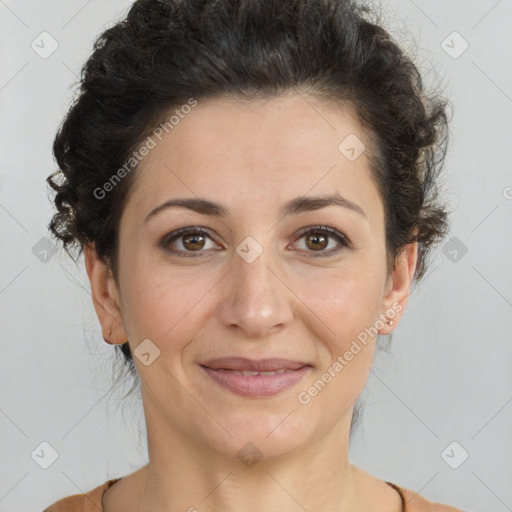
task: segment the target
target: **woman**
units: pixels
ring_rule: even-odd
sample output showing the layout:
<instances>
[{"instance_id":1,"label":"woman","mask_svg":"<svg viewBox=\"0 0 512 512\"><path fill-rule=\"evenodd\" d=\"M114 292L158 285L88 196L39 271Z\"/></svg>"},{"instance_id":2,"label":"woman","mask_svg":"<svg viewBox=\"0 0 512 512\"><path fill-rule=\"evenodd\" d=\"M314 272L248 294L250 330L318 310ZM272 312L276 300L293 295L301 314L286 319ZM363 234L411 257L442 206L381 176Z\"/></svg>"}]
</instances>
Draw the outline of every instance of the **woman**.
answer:
<instances>
[{"instance_id":1,"label":"woman","mask_svg":"<svg viewBox=\"0 0 512 512\"><path fill-rule=\"evenodd\" d=\"M382 27L367 20L368 10L344 0L270 0L138 0L125 19L101 35L84 69L80 94L56 137L54 151L60 170L49 177L58 210L49 227L65 248L76 247L84 255L95 307L105 341L117 346L140 378L148 439L149 463L132 474L106 482L86 494L65 498L45 510L124 512L195 510L378 511L456 511L364 472L348 461L349 437L357 416L354 405L368 378L379 335L390 335L404 313L412 283L424 277L430 248L447 233L447 211L436 200L436 179L443 162L447 141L446 101L439 97L426 98L417 69Z\"/></svg>"}]
</instances>

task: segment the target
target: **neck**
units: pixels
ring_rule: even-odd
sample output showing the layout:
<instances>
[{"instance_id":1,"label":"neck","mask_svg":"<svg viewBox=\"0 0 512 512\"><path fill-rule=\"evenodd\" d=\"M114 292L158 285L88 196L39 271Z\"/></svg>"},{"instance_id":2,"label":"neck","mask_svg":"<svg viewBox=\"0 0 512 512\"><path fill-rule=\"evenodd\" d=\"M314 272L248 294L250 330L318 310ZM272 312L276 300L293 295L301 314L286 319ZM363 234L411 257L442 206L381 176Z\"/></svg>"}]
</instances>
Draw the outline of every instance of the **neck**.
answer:
<instances>
[{"instance_id":1,"label":"neck","mask_svg":"<svg viewBox=\"0 0 512 512\"><path fill-rule=\"evenodd\" d=\"M244 447L236 454L228 455L220 449L216 451L209 446L199 445L189 438L186 431L178 429L169 431L169 425L158 421L148 422L148 440L149 462L145 469L144 482L138 512L153 510L166 511L213 512L231 510L243 510L247 512L258 512L262 510L314 510L318 512L357 510L358 501L355 486L355 468L348 460L348 447L351 415L339 423L322 437L307 445L298 446L281 454L263 455L258 459L258 452L241 440L237 446Z\"/></svg>"}]
</instances>

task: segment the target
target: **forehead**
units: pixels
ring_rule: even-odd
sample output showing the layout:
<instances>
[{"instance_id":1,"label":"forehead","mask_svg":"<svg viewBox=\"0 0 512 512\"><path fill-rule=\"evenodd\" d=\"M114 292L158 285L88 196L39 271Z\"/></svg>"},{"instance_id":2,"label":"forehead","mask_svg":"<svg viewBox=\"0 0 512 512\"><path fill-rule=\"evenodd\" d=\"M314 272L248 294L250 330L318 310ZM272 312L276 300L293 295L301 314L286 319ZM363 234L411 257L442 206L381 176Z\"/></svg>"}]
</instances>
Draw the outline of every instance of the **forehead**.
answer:
<instances>
[{"instance_id":1,"label":"forehead","mask_svg":"<svg viewBox=\"0 0 512 512\"><path fill-rule=\"evenodd\" d=\"M126 208L134 215L144 216L156 206L172 198L200 196L230 205L235 213L266 211L298 196L338 193L361 206L371 221L377 222L382 213L379 195L372 182L369 169L370 134L365 132L349 106L335 106L317 99L297 94L255 101L230 98L202 101L179 117L179 122L157 136L153 133L154 146L144 158L139 166Z\"/></svg>"}]
</instances>

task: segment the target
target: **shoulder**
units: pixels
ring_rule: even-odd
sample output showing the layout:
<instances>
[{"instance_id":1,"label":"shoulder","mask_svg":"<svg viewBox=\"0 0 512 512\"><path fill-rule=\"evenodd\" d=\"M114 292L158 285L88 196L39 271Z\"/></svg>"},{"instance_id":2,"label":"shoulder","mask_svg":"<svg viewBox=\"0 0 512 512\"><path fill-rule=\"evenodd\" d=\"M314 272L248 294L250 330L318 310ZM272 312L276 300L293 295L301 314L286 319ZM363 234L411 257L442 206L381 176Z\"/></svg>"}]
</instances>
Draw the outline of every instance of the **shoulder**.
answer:
<instances>
[{"instance_id":1,"label":"shoulder","mask_svg":"<svg viewBox=\"0 0 512 512\"><path fill-rule=\"evenodd\" d=\"M43 512L103 512L102 499L103 493L112 485L120 479L112 479L84 494L77 494L63 498L46 508Z\"/></svg>"},{"instance_id":2,"label":"shoulder","mask_svg":"<svg viewBox=\"0 0 512 512\"><path fill-rule=\"evenodd\" d=\"M408 512L465 512L459 509L452 506L430 501L413 491L405 488L399 487L405 501L405 511Z\"/></svg>"},{"instance_id":3,"label":"shoulder","mask_svg":"<svg viewBox=\"0 0 512 512\"><path fill-rule=\"evenodd\" d=\"M377 496L377 502L383 503L385 499L391 509L391 502L393 501L393 507L398 510L401 502L403 512L464 512L463 510L444 504L431 502L416 492L400 486L392 482L386 480L382 480L368 473L355 465L351 464L357 484L359 490L362 496L368 495ZM390 498L389 492L391 492L394 500ZM390 487L395 489L392 491Z\"/></svg>"}]
</instances>

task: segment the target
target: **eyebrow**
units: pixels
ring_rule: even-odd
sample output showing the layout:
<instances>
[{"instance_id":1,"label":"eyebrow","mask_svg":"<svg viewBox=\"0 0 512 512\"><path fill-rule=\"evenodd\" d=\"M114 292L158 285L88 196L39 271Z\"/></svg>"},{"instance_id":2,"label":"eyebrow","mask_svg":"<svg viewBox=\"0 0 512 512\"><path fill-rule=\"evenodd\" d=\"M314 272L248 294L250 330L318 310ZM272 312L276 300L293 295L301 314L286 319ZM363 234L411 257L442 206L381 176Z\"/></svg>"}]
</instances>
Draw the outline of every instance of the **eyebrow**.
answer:
<instances>
[{"instance_id":1,"label":"eyebrow","mask_svg":"<svg viewBox=\"0 0 512 512\"><path fill-rule=\"evenodd\" d=\"M330 206L339 206L350 210L357 213L366 219L366 214L360 206L338 194L315 196L301 196L288 201L280 208L280 216L286 216L293 215L305 212L313 211ZM204 215L224 218L229 215L229 209L224 205L205 199L204 198L177 198L169 200L152 210L147 216L144 222L146 223L160 212L172 207L182 207Z\"/></svg>"}]
</instances>

